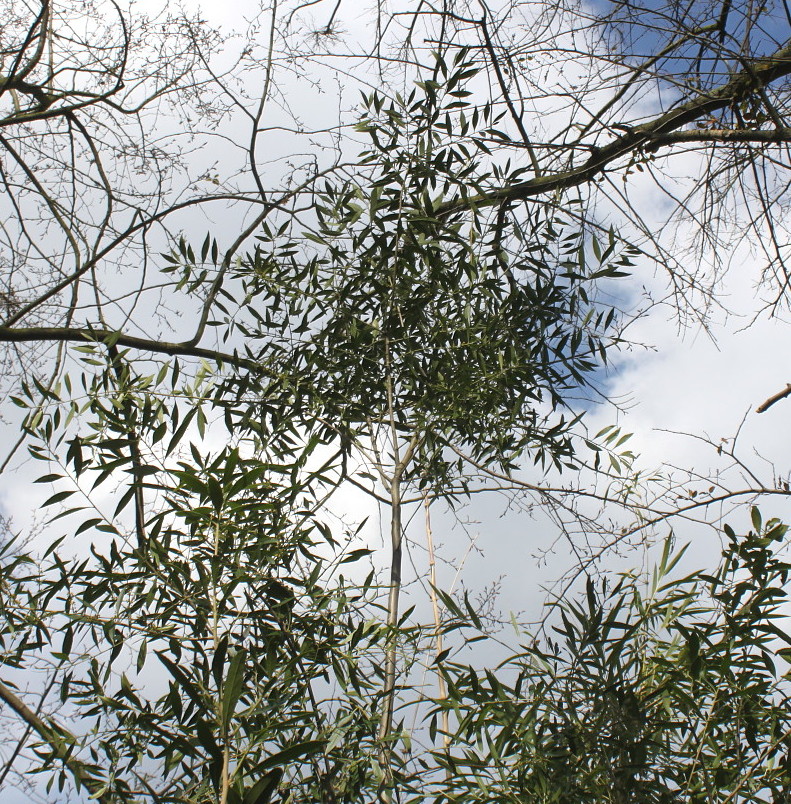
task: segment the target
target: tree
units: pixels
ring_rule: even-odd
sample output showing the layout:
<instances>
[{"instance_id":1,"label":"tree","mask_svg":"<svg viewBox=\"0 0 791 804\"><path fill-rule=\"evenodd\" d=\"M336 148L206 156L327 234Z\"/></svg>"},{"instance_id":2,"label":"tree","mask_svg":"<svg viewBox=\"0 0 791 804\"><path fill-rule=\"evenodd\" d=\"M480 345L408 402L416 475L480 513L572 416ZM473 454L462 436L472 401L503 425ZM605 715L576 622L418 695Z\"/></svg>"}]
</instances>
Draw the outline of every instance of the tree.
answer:
<instances>
[{"instance_id":1,"label":"tree","mask_svg":"<svg viewBox=\"0 0 791 804\"><path fill-rule=\"evenodd\" d=\"M257 321L239 325L248 343L265 343L268 369L277 379L262 387L259 419L288 409L295 420L317 429L321 440L338 443L344 460L360 454L375 484L363 487L391 509L391 559L387 627L398 625L403 533L401 510L410 490L436 500L465 490L465 457L507 470L525 453L541 465L574 466L574 450L569 432L575 421L554 414L563 404L563 392L581 385L605 355L615 311L596 307L593 288L595 279L613 275L630 262L613 240L594 268L588 269L580 257L585 244L578 232L563 233L559 216L533 220L531 230L512 239L508 230L517 225L504 213L491 224L476 214L437 213L465 196L467 177L477 172L478 159L462 147L446 146L442 139L463 110L464 78L475 75L462 50L451 66L438 59L436 73L445 79L441 88L429 81L395 106L374 93L368 100L369 116L358 125L372 137L372 148L360 157L371 169L366 184L346 183L317 196L318 230L309 235L319 252L307 261L291 235L282 245L269 227L251 262L237 271L244 277L245 299ZM384 691L391 696L395 686L396 643L389 645ZM389 736L392 701L384 711L379 736Z\"/></svg>"},{"instance_id":2,"label":"tree","mask_svg":"<svg viewBox=\"0 0 791 804\"><path fill-rule=\"evenodd\" d=\"M152 270L139 277L133 267L148 259L160 233L178 239L183 210L226 203L253 210L246 224L220 247L228 265L264 220L290 208L295 215L311 207L301 203L324 174L341 171L346 144L323 140L331 155L262 172L260 143L275 127L295 127L294 153L300 152L304 124L279 111L268 127L264 115L281 96L280 83L301 76L320 44L337 60L339 74L360 61L362 81L381 85L380 90L432 75L431 48L451 56L467 46L477 67L492 79L475 85L473 106L491 109L498 121L483 138L499 170L467 177L471 192L454 205L514 209L520 215L545 204L562 208L571 191L581 194L583 223L596 227L595 199L617 205L646 242L647 253L659 257L679 295L707 289L706 278L685 268L684 254L645 229L621 179L643 169L657 178L657 192L673 195L676 184L663 176L677 155L701 149L708 168L670 212L694 217L700 224L704 262L721 259L726 203L736 189L750 205L740 211L768 252L765 273L783 289L782 213L783 151L788 142L788 24L782 4L696 3L688 9L618 2L601 17L573 4L538 6L512 2L494 9L481 2L376 14L374 57L348 52L342 33L342 4L311 30L307 13L320 14L323 7L279 7L258 18L236 59L219 74L207 55L222 44L199 16L129 17L110 3L86 9L45 2L18 10L4 30L7 73L3 85L6 208L15 224L6 233L8 309L1 335L7 343L59 343L84 339L88 327L123 333L130 346L193 356L217 350L206 327L225 271L216 270L203 277L204 304L193 331L175 332L169 310L181 308L185 300L163 295ZM202 142L198 118L218 128L234 109L250 135L230 137L247 143L220 183L213 168L191 175L189 154L174 147L168 130L147 146L139 140L166 111L170 101L188 133ZM161 310L159 338L146 337L147 325L136 328L136 300L149 299L152 309ZM140 279L115 295L108 283L119 269ZM253 65L260 66L263 96L250 98L246 82ZM541 79L561 59L565 77ZM83 36L78 25L99 27L101 36ZM265 23L269 32L259 53L256 37ZM463 143L472 135L459 129L454 136ZM319 129L349 120L319 121ZM652 103L638 103L648 93Z\"/></svg>"},{"instance_id":3,"label":"tree","mask_svg":"<svg viewBox=\"0 0 791 804\"><path fill-rule=\"evenodd\" d=\"M472 605L441 592L447 649L437 659L447 690L428 715L428 738L435 739L443 713L448 715L443 748L388 756L393 776L383 775L376 735L381 692L375 678L386 666L388 629L370 614L375 601L371 575L355 589L323 561L317 542L334 540L312 511L320 471L295 486L293 465L274 466L226 449L208 462L194 448L192 464L172 473L174 486L161 489L169 505L153 526L158 538L148 553L112 540L105 556L94 546L94 560L63 561L53 549L43 567L6 549L3 570L4 673L49 666L52 678L40 701L55 688L68 706L57 718L39 716L3 681L0 695L34 734L38 765L60 788L74 780L100 801L367 801L375 798L385 780L406 801L514 800L573 801L767 800L784 800L789 786L788 680L780 671L791 648L778 619L782 616L789 566L778 554L787 528L752 511L753 530L741 537L726 525L722 567L675 577L683 551L674 555L669 538L661 562L650 577L627 574L600 586L589 577L583 601L558 600L547 618L548 635L524 634L521 650L485 671L451 653L455 647L488 638ZM401 647L421 651L419 632L400 624ZM166 669L167 689L145 680L146 663ZM426 702L419 685L404 688L408 706ZM83 733L73 733L62 722L68 711ZM343 565L360 559L360 550L336 557Z\"/></svg>"},{"instance_id":4,"label":"tree","mask_svg":"<svg viewBox=\"0 0 791 804\"><path fill-rule=\"evenodd\" d=\"M452 662L444 669L452 696L440 706L452 709L459 722L449 750L437 758L448 773L437 789L438 801L642 802L693 801L786 801L789 794L791 733L788 711L788 634L778 624L790 565L776 553L788 530L775 519L764 523L757 508L752 509L753 530L741 537L727 524L721 566L677 577L683 550L674 554L668 539L661 561L648 578L630 574L600 585L589 579L583 600L559 602L551 627L494 670L480 671ZM466 614L456 607L454 627L475 630Z\"/></svg>"},{"instance_id":5,"label":"tree","mask_svg":"<svg viewBox=\"0 0 791 804\"><path fill-rule=\"evenodd\" d=\"M193 445L193 459L165 476L173 485L157 484L162 497L160 512L150 524L151 539L145 551L129 545L108 520L87 520L84 524L105 534L105 545L95 544L90 559L61 559L54 544L40 565L13 553L3 568L3 700L28 727L24 734L15 729L16 752L7 761L2 776L30 741L35 751L22 766L48 775L46 790L77 787L98 801L270 801L281 782L294 788L297 800L356 800L374 785L367 759L376 704L375 683L367 676L382 630L371 620L372 578L358 590L337 575L337 565L357 559L359 551L344 552L311 510L321 476L311 472L309 484L295 482L293 462L282 466L243 456L243 445L204 458ZM51 692L66 709L54 717L40 716L13 691L13 682L36 670L48 679L38 707ZM340 550L329 563L320 556L321 543Z\"/></svg>"},{"instance_id":6,"label":"tree","mask_svg":"<svg viewBox=\"0 0 791 804\"><path fill-rule=\"evenodd\" d=\"M23 10L3 32L7 60L4 176L8 204L5 342L57 346L58 352L17 352L25 377L9 372L31 454L42 461L57 525L90 541L90 549L75 556L55 541L40 558L11 544L4 570L6 620L1 696L23 723L4 774L36 734L42 770L103 800L263 802L271 799L353 801L415 794L443 768L452 775L440 797L474 780L451 753L471 733L452 734L449 711L466 702L460 684L473 670L446 664L443 731L453 747L422 769L405 755L404 706L414 701L411 672L432 644L443 667L441 617L425 632L400 607L405 505L460 498L492 486L529 494L590 526L585 501L620 502L642 529L681 510L634 500L635 479L616 427L589 439L573 401L622 338L623 320L601 295L649 246L631 247L608 224L598 204L615 176L660 168L659 149L715 148L711 182L748 161L757 173L743 191L756 193L776 242L779 223L768 187L780 174L772 160L789 139L783 118L790 64L786 41L766 31L781 19L776 8L616 9L627 38L617 44L612 25L577 7L450 7L378 14L377 55L361 60L373 84L351 130L325 158L318 150L290 170L264 169L260 144L282 121L264 117L289 80L335 41L339 4L309 41L298 35L306 8L268 9L263 52L256 50L257 27L222 74L207 53L221 41L199 17L165 17L164 40L161 21L45 3ZM212 124L246 125L243 171L232 175L197 170L210 192L195 192L194 155L138 140L127 118L156 138L150 119L167 97L188 116L217 104ZM331 520L326 500L346 482L361 488L391 509L389 578L347 578L343 566L366 557ZM533 66L560 56L590 72L587 85L529 88ZM618 490L526 481L516 473L523 460L559 472L585 468ZM206 225L197 237L183 213L226 203L251 210L240 225ZM42 716L12 686L36 667L42 674L40 710L57 688L64 716ZM657 241L650 254L664 259L679 293L706 287ZM634 108L635 93L649 85L676 93L646 117ZM475 610L434 589L444 608L476 623ZM249 97L247 80L256 60L261 65L261 96ZM629 42L647 29L649 54L637 61ZM167 692L147 683L152 666L168 674ZM705 196L707 223L726 200ZM629 206L626 217L640 235L639 209ZM529 128L529 108L550 112ZM128 183L129 169L147 171L142 182ZM573 106L553 109L552 101L572 96ZM166 41L169 58L150 58ZM668 680L683 692L687 677ZM210 444L221 427L223 447Z\"/></svg>"},{"instance_id":7,"label":"tree","mask_svg":"<svg viewBox=\"0 0 791 804\"><path fill-rule=\"evenodd\" d=\"M178 369L142 377L130 364L121 338L103 337L83 348L97 375L81 380L89 402L77 405L68 375L62 388L26 389L37 458L55 460L67 438L66 472L45 474L41 481L68 484L46 502L60 505L88 482L94 489L112 480L126 466L131 480L121 491L113 518L93 510L76 530L109 533L111 553L91 548L102 567L81 563L59 572L64 561L55 553L55 580L42 576L43 589L24 596L48 599L71 577L80 577L101 601L113 596L136 614L133 623L112 618L110 663L93 671L90 693L71 680L61 688L65 701L128 698L134 711L91 710L99 735L132 731L127 750L117 757L118 741L97 737L116 781L92 782L92 768L79 771L104 796L135 796L141 784L158 800L187 800L209 782L199 774L208 766L214 792L223 802L254 794L256 776L274 770L302 744L311 749L348 741L329 725L346 712L359 750L366 740L377 747L377 787L386 798L399 787L393 721L404 631L398 604L402 571L403 509L409 491L430 501L465 491L464 455L506 470L523 454L556 467L575 465L569 420L555 414L566 389L579 387L603 357L614 313L596 306L593 283L629 262L613 240L592 269L586 267L580 233L563 234L556 216L535 224L535 235L506 243L508 218L500 214L491 225L473 214L436 216L435 194L451 199L466 191L457 166L475 170L477 158L438 145L437 126L465 113L459 95L473 70L462 54L451 67L438 60L437 71L447 74L446 92L429 83L394 108L375 95L369 101L372 116L362 123L374 146L360 158L370 169L368 186L329 183L316 199L317 229L308 235L314 254L295 241L290 220L275 230L265 223L258 248L228 271L218 305L242 301L225 322L228 342L243 334L244 352L230 357L231 375L213 377L213 388L177 385ZM313 590L326 571L312 540L316 531L333 547L336 542L321 520L322 502L347 476L378 498L381 483L389 497L392 558L385 621L370 633L373 644L363 666L383 677L377 693L341 652L345 640L367 636L340 590ZM138 675L152 652L175 678L167 697L149 702L123 674L121 691L110 695L102 685L118 681L113 666L140 637ZM267 689L253 716L281 722L295 722L281 688L292 689L302 714L296 731L241 733L231 714L247 689ZM342 783L349 762L329 756L300 795L354 797L356 788L372 789L371 769ZM262 605L273 606L275 622L291 636L283 648L301 657L292 674L274 657L267 660L279 680L275 687L256 672L274 642L261 628ZM204 403L221 410L230 449L208 457L187 439L190 422L205 428ZM180 283L189 283L204 261L220 259L215 240L207 237L198 257L185 240L167 260ZM316 647L316 610L328 605L348 628L335 643ZM327 681L368 694L374 703L316 698L310 683L324 675ZM78 615L66 655L83 650L103 612ZM283 513L271 500L279 467L292 477L284 492L292 506L300 493L316 500ZM125 536L114 520L128 506L133 512L133 545L121 550ZM321 443L335 452L320 468L311 467L307 456ZM291 519L308 518L291 552L285 552ZM137 737L143 716L159 720L158 736ZM168 600L151 592L168 589L177 566L184 575ZM255 566L268 542L277 545L263 572ZM296 550L310 563L295 576L289 574ZM368 465L363 473L346 469L361 454ZM70 589L61 609L72 612L71 596L95 596ZM161 786L173 768L181 774L173 788ZM268 497L258 521L251 499ZM181 599L183 583L192 587L186 612ZM86 509L79 503L61 513L70 517ZM373 582L370 576L359 595L368 599ZM305 608L305 620L298 622L291 607ZM46 393L48 405L35 407L37 393ZM304 589L308 597L298 601L292 584ZM377 736L365 732L375 714ZM200 747L185 748L194 732ZM250 740L266 755L257 759Z\"/></svg>"}]
</instances>

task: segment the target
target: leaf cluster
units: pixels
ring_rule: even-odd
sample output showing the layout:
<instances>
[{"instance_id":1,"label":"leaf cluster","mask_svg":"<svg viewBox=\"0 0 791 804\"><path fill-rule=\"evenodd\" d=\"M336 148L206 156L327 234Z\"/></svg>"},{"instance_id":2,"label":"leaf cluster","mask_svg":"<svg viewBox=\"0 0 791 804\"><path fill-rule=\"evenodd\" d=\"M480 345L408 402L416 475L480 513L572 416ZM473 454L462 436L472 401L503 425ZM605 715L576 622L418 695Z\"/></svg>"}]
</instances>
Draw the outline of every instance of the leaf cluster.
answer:
<instances>
[{"instance_id":1,"label":"leaf cluster","mask_svg":"<svg viewBox=\"0 0 791 804\"><path fill-rule=\"evenodd\" d=\"M630 265L631 252L610 234L609 244L589 251L585 233L554 210L517 216L505 202L498 211L446 211L489 180L517 182L522 171L493 163L485 140L492 123L491 109L468 111L463 87L476 76L475 66L460 52L453 69L436 59L448 75L444 81L423 81L407 96L389 100L375 93L365 97L366 113L357 128L371 139L359 162L369 168L366 181L327 182L315 199L313 227L296 235L290 223L278 229L265 225L255 252L238 267L235 277L243 283L249 325L236 325L252 345L248 354L264 363L273 382L262 387L259 419L280 418L287 409L291 418L315 428L323 440L341 439L341 445L378 438L374 431L385 424L402 438L416 437L419 443L411 475L439 487L463 468L448 461L448 448L460 449L478 461L509 468L523 452L542 465L574 465L574 452L569 436L575 413L562 413L570 395L585 387L592 373L606 361L606 349L615 343L615 312L596 301L596 282Z\"/></svg>"},{"instance_id":2,"label":"leaf cluster","mask_svg":"<svg viewBox=\"0 0 791 804\"><path fill-rule=\"evenodd\" d=\"M741 537L726 525L727 544L718 573L699 571L680 578L673 575L684 551L672 554L670 539L648 585L635 575L625 575L614 585L589 580L583 599L558 602L550 635L534 639L494 670L480 671L450 663L445 670L450 695L441 706L451 708L458 720L448 751L435 756L448 775L438 786L438 801L505 801L570 802L786 801L791 790L791 719L786 658L791 641L781 625L790 566L778 553L788 528L774 519L762 525L760 514L753 508L754 529Z\"/></svg>"}]
</instances>

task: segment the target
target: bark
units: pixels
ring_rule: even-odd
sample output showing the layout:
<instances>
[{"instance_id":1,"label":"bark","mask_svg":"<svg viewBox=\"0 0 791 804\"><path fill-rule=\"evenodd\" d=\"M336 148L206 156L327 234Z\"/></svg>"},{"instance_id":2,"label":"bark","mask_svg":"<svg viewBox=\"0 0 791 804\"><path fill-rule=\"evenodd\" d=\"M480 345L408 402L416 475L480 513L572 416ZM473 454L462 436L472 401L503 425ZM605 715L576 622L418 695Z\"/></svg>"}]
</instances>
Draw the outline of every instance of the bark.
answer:
<instances>
[{"instance_id":1,"label":"bark","mask_svg":"<svg viewBox=\"0 0 791 804\"><path fill-rule=\"evenodd\" d=\"M633 127L623 126L624 133L601 147L589 147L590 156L583 164L564 170L537 176L519 183L486 192L440 206L437 213L445 216L468 208L485 207L516 202L589 183L623 157L652 152L660 148L683 142L723 142L791 143L791 130L784 128L761 130L723 130L715 131L703 129L686 131L684 127L740 101L747 95L791 74L791 42L767 58L745 62L743 69L719 88L691 99L645 123Z\"/></svg>"}]
</instances>

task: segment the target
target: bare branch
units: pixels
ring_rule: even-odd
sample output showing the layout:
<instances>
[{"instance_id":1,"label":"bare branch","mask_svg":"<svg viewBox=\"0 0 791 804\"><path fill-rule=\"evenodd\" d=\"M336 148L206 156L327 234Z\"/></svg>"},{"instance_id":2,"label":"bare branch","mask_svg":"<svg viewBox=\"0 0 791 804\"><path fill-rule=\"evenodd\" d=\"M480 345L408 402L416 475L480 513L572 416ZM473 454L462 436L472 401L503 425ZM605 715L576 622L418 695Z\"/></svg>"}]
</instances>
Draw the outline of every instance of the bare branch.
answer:
<instances>
[{"instance_id":1,"label":"bare branch","mask_svg":"<svg viewBox=\"0 0 791 804\"><path fill-rule=\"evenodd\" d=\"M108 792L106 784L97 779L95 771L87 764L74 757L73 748L78 742L71 733L58 724L51 721L47 723L25 704L8 686L0 681L0 697L26 724L32 728L52 751L57 758L61 760L71 773L78 787L83 786L88 790L94 800L111 804L117 799Z\"/></svg>"},{"instance_id":2,"label":"bare branch","mask_svg":"<svg viewBox=\"0 0 791 804\"><path fill-rule=\"evenodd\" d=\"M583 165L566 170L535 177L516 184L478 194L463 201L450 202L440 207L440 214L447 215L464 208L493 206L505 202L519 201L589 183L619 159L642 151L649 152L663 145L667 136L679 132L683 127L717 111L726 108L760 86L765 86L791 73L791 44L787 44L769 57L747 63L744 69L719 88L691 99L647 122L634 127L622 126L625 133L603 146L590 146L591 155ZM732 135L728 132L721 138L711 137L712 141L728 142Z\"/></svg>"},{"instance_id":3,"label":"bare branch","mask_svg":"<svg viewBox=\"0 0 791 804\"><path fill-rule=\"evenodd\" d=\"M786 398L791 395L791 384L788 384L785 389L782 390L771 396L755 409L757 413L762 413L766 411L776 403Z\"/></svg>"},{"instance_id":4,"label":"bare branch","mask_svg":"<svg viewBox=\"0 0 791 804\"><path fill-rule=\"evenodd\" d=\"M164 354L172 356L199 358L259 373L264 373L262 366L254 360L230 353L185 344L142 338L104 329L71 328L65 327L32 327L24 328L0 327L0 342L30 343L35 342L70 342L86 344L114 343L125 347L155 354Z\"/></svg>"}]
</instances>

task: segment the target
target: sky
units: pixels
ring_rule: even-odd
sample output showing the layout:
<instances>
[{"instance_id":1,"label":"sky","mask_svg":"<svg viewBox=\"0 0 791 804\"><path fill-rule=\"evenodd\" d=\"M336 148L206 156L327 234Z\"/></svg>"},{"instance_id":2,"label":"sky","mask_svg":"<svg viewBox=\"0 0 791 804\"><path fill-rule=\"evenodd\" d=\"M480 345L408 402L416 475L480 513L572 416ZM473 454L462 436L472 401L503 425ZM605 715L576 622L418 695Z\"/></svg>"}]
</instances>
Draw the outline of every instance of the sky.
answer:
<instances>
[{"instance_id":1,"label":"sky","mask_svg":"<svg viewBox=\"0 0 791 804\"><path fill-rule=\"evenodd\" d=\"M636 465L649 477L658 473L674 478L687 493L704 494L710 475L736 490L755 482L749 471L769 488L791 472L791 398L758 415L754 408L791 381L788 353L788 323L781 314L757 313L766 290L756 285L762 261L750 242L744 242L733 252L730 269L717 287L731 313L713 309L709 329L681 322L671 305L657 305L628 328L629 339L641 345L610 356L611 370L602 379L606 395L615 403L592 406L585 417L591 434L614 423L633 435L630 445L637 456ZM470 589L474 597L494 590L499 594L492 613L508 621L512 613L526 623L538 618L548 590L575 564L576 556L540 509L516 510L513 501L501 495L475 497L452 511L437 509L432 525L439 557L439 586ZM647 176L630 177L630 197L642 212L646 227L667 243L687 243L693 236L691 225L681 220L666 229L666 206ZM14 475L5 475L0 492L0 505L19 528L29 528L38 517L40 490L29 483L37 468L23 462ZM382 553L387 548L387 529L378 507L358 491L346 487L334 501L336 515L350 521L369 520L359 538ZM655 528L654 543L673 530L678 541L693 543L687 559L690 565L710 562L718 543L713 532L686 518L677 518ZM284 92L310 123L336 112L338 103L348 103L348 92L311 91L306 83L284 83ZM660 299L667 294L667 276L646 261L641 261L619 291L619 299L635 304L645 295ZM421 512L417 511L410 535L409 570L413 578L425 578L427 571ZM240 5L213 1L202 4L209 20L216 25L234 25L242 12ZM697 156L675 159L673 166L679 191L704 168ZM647 549L607 558L603 565L615 570L650 564L651 552ZM267 134L267 157L288 153L295 139ZM780 497L761 502L765 516L791 517L788 502ZM746 509L730 513L720 505L711 514L726 517L736 528L748 526ZM230 227L236 224L233 214L216 211L207 219L214 226ZM196 157L222 170L226 154L214 150ZM350 40L356 36L354 17L338 17ZM207 218L185 224L203 232ZM603 208L597 214L617 220L616 211ZM744 465L736 465L727 452L733 448ZM537 480L534 470L525 469L524 478ZM652 98L641 100L650 108Z\"/></svg>"},{"instance_id":2,"label":"sky","mask_svg":"<svg viewBox=\"0 0 791 804\"><path fill-rule=\"evenodd\" d=\"M658 304L631 324L626 335L636 346L609 355L610 370L599 375L604 393L614 404L592 405L585 415L590 434L612 424L634 434L630 443L644 477L660 471L681 481L687 473L718 473L735 487L740 487L739 468L728 468L728 457L717 453L717 445L729 445L738 431L738 455L769 485L788 474L787 458L790 439L785 423L790 402L781 402L762 415L754 413L755 407L789 380L784 344L787 324L782 317L763 312L753 321L764 290L756 285L761 259L746 241L731 255L731 268L719 283L718 293L730 313L713 308L708 328L682 322L672 304ZM555 540L554 528L538 510L514 514L512 502L499 496L477 497L459 511L438 515L438 539L448 561L443 579L485 588L501 583L504 610L535 610L543 596L530 594L530 601L522 601L525 584L513 576L514 555L525 574L547 579L559 575L576 557L562 546L551 556L543 553ZM365 78L354 71L343 81L344 65L327 57L325 62L341 69L335 78L309 74L296 81L292 66L285 64L278 78L279 101L271 103L264 119L276 125L286 119L278 103L296 108L307 129L337 117L338 109L355 103L358 90L353 79ZM667 225L668 202L646 174L632 173L626 189L646 228L667 246L684 246L694 235L692 225L680 218ZM39 515L40 488L30 486L30 474L38 469L27 463L0 489L0 503L19 527L28 528ZM646 260L639 260L631 276L614 284L615 301L634 309L646 298L661 299L667 295L667 275ZM262 137L260 150L268 170L280 171L273 161L318 142L318 158L333 138L323 133L311 138L274 129ZM338 515L350 520L369 519L364 536L384 546L386 529L380 524L378 508L351 488L337 498ZM208 24L228 33L255 19L256 3L231 4L209 0L200 4ZM238 210L226 211L214 205L209 211L185 214L179 221L197 243L207 229L230 233L239 227ZM216 143L191 156L197 174L215 174L223 181L229 164L238 163L238 152L229 141L226 151ZM705 169L697 155L673 157L669 185L679 194ZM342 5L336 20L344 44L351 51L369 34L362 16L355 17ZM602 201L593 214L628 239L632 234L614 206ZM527 122L549 130L565 113L539 105ZM581 81L584 70L565 63L559 82ZM187 333L193 321L188 313L174 321L177 336ZM649 95L638 100L645 115L658 108L658 97ZM248 76L252 93L261 77L262 68ZM672 523L682 541L689 522ZM323 3L315 8L315 26L323 22ZM457 575L456 558L466 555L464 572ZM782 515L784 505L773 499L772 511ZM268 16L263 14L259 39L264 37ZM245 129L240 127L239 141L246 142ZM514 586L514 601L509 599L508 585ZM548 68L544 80L556 80ZM699 553L705 558L710 548L704 546ZM698 267L705 271L706 254ZM538 479L528 468L526 478ZM425 557L416 552L416 564Z\"/></svg>"},{"instance_id":3,"label":"sky","mask_svg":"<svg viewBox=\"0 0 791 804\"><path fill-rule=\"evenodd\" d=\"M633 323L626 333L635 346L621 353L611 352L609 372L600 375L605 394L614 404L591 405L586 417L591 434L613 423L634 434L630 444L639 457L636 465L649 475L667 464L678 479L686 472L724 472L727 460L715 450L739 433L739 455L771 485L790 471L786 462L790 438L785 423L790 402L781 402L762 415L754 407L789 381L784 345L787 325L782 316L763 312L753 321L765 289L755 286L761 267L760 258L746 241L732 254L732 266L719 283L717 292L731 312L727 315L713 308L708 330L694 323L682 323L672 304L659 304ZM465 506L466 531L476 539L465 575L492 583L509 572L514 554L523 556L527 566L552 538L551 528L537 513L503 516L504 500L478 498ZM280 101L297 109L307 128L337 117L338 109L356 102L355 82L309 74L296 81L291 67L279 76ZM642 216L645 228L669 246L682 246L693 237L692 225L682 219L666 225L668 204L646 174L631 174L628 185L629 198ZM616 300L634 309L646 298L661 299L667 295L667 275L643 259L637 263L632 276L615 284ZM29 484L31 468L27 463L0 489L0 503L20 527L29 527L37 513L40 490ZM262 136L261 152L268 169L271 162L317 141L321 149L333 140L322 133L317 139L275 130ZM207 213L184 214L180 222L197 243L207 228L232 233L239 225L238 211L225 211L215 206ZM201 4L209 25L231 33L241 19L253 20L256 3L230 5L212 0ZM227 165L239 160L230 142L226 153L217 143L191 156L199 174L212 172L222 179ZM377 510L352 490L344 491L338 503L344 516L370 519L370 538L382 539ZM670 168L676 178L668 182L680 193L704 168L698 156L674 157ZM343 5L336 21L350 51L368 34L362 17L354 17ZM467 536L455 513L443 521L451 554L465 553ZM593 213L603 221L615 224L626 239L632 235L614 207L604 202ZM529 121L549 129L563 113L539 106ZM193 319L187 313L179 320L172 318L178 337L188 331ZM264 120L277 124L286 118L273 101ZM646 114L658 108L657 97L645 96L638 101ZM569 82L580 79L581 66L571 75L567 63L561 80ZM558 567L572 557L567 553L553 560ZM317 25L326 9L323 4L315 9ZM252 72L247 80L254 85L261 73ZM731 470L732 482L739 486L738 471ZM239 140L246 142L243 128Z\"/></svg>"}]
</instances>

